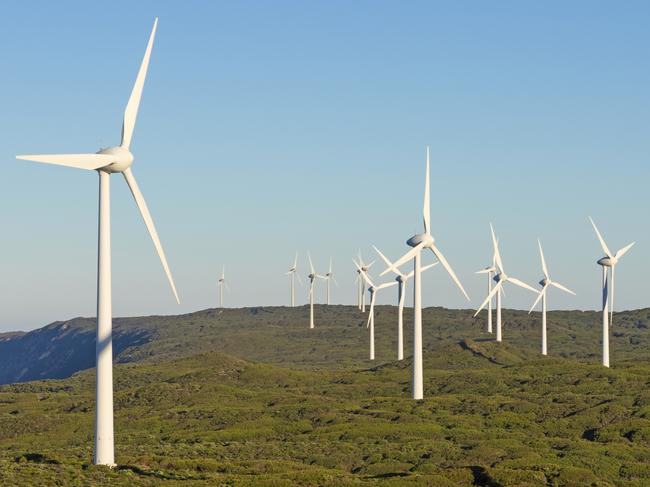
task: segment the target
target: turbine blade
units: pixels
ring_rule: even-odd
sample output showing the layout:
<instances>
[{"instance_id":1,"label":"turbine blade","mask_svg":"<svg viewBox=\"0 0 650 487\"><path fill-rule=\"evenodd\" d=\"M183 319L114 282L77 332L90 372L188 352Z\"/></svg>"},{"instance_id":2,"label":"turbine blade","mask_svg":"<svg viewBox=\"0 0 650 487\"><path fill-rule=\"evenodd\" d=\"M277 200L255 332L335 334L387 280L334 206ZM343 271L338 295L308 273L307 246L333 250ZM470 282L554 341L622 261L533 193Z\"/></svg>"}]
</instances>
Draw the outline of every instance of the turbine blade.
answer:
<instances>
[{"instance_id":1,"label":"turbine blade","mask_svg":"<svg viewBox=\"0 0 650 487\"><path fill-rule=\"evenodd\" d=\"M156 18L152 29L145 53L139 70L129 99L124 114L122 133L122 138L121 145L128 149L130 146L138 112L141 97L146 77L152 49L157 28L158 18Z\"/></svg>"},{"instance_id":2,"label":"turbine blade","mask_svg":"<svg viewBox=\"0 0 650 487\"><path fill-rule=\"evenodd\" d=\"M425 182L425 186L423 208L424 234L429 234L430 232L430 171L429 152L429 148L427 145L426 152L426 165Z\"/></svg>"},{"instance_id":3,"label":"turbine blade","mask_svg":"<svg viewBox=\"0 0 650 487\"><path fill-rule=\"evenodd\" d=\"M530 314L539 302L546 291L547 285L545 285L542 289L542 290L538 292L538 295L536 299L531 307L529 311L529 315Z\"/></svg>"},{"instance_id":4,"label":"turbine blade","mask_svg":"<svg viewBox=\"0 0 650 487\"><path fill-rule=\"evenodd\" d=\"M380 257L384 262L389 267L393 265L391 261L375 246L373 244L373 248ZM404 276L399 269L396 269L392 271L394 272L394 273L403 277L405 277Z\"/></svg>"},{"instance_id":5,"label":"turbine blade","mask_svg":"<svg viewBox=\"0 0 650 487\"><path fill-rule=\"evenodd\" d=\"M498 245L498 241L495 235L495 233L492 224L490 223L491 234L493 245L494 252L493 257L496 262L496 264L500 270L501 272L505 272L501 258Z\"/></svg>"},{"instance_id":6,"label":"turbine blade","mask_svg":"<svg viewBox=\"0 0 650 487\"><path fill-rule=\"evenodd\" d=\"M389 282L383 283L376 287L377 290L386 288L391 287L398 284L398 282L396 281L391 281Z\"/></svg>"},{"instance_id":7,"label":"turbine blade","mask_svg":"<svg viewBox=\"0 0 650 487\"><path fill-rule=\"evenodd\" d=\"M107 154L86 153L79 153L77 154L51 154L29 155L18 155L15 159L49 164L58 165L80 169L95 170L115 162L115 157Z\"/></svg>"},{"instance_id":8,"label":"turbine blade","mask_svg":"<svg viewBox=\"0 0 650 487\"><path fill-rule=\"evenodd\" d=\"M300 276L300 274L294 271L298 280L299 283L302 287L303 283L303 282Z\"/></svg>"},{"instance_id":9,"label":"turbine blade","mask_svg":"<svg viewBox=\"0 0 650 487\"><path fill-rule=\"evenodd\" d=\"M503 281L499 281L493 288L479 308L477 310L473 317L475 317L482 311L489 301L498 291L502 286Z\"/></svg>"},{"instance_id":10,"label":"turbine blade","mask_svg":"<svg viewBox=\"0 0 650 487\"><path fill-rule=\"evenodd\" d=\"M613 258L613 256L611 253L604 240L591 217L589 217L589 219L596 233L602 248L605 253L608 257Z\"/></svg>"},{"instance_id":11,"label":"turbine blade","mask_svg":"<svg viewBox=\"0 0 650 487\"><path fill-rule=\"evenodd\" d=\"M293 269L296 269L297 267L297 265L298 253L296 252L294 260Z\"/></svg>"},{"instance_id":12,"label":"turbine blade","mask_svg":"<svg viewBox=\"0 0 650 487\"><path fill-rule=\"evenodd\" d=\"M550 284L557 288L566 292L573 295L575 295L577 294L559 283L554 281L551 281Z\"/></svg>"},{"instance_id":13,"label":"turbine blade","mask_svg":"<svg viewBox=\"0 0 650 487\"><path fill-rule=\"evenodd\" d=\"M413 258L418 251L420 251L424 244L425 243L421 243L414 247L405 254L391 265L386 268L386 269L380 273L381 277L389 272L394 272L402 265L409 260Z\"/></svg>"},{"instance_id":14,"label":"turbine blade","mask_svg":"<svg viewBox=\"0 0 650 487\"><path fill-rule=\"evenodd\" d=\"M443 266L466 298L469 302L470 299L464 288L451 267L444 256L436 246L433 243L430 248L436 256L438 260Z\"/></svg>"},{"instance_id":15,"label":"turbine blade","mask_svg":"<svg viewBox=\"0 0 650 487\"><path fill-rule=\"evenodd\" d=\"M177 302L180 304L180 302L168 263L158 235L153 221L145 201L134 176L130 168L127 168L123 173L125 179L132 193L155 247Z\"/></svg>"},{"instance_id":16,"label":"turbine blade","mask_svg":"<svg viewBox=\"0 0 650 487\"><path fill-rule=\"evenodd\" d=\"M315 272L312 260L309 252L307 252L309 262L310 266L311 274L315 274Z\"/></svg>"},{"instance_id":17,"label":"turbine blade","mask_svg":"<svg viewBox=\"0 0 650 487\"><path fill-rule=\"evenodd\" d=\"M510 282L516 285L525 289L527 289L535 293L539 292L531 286L525 283L518 279L512 277L508 277L506 282Z\"/></svg>"},{"instance_id":18,"label":"turbine blade","mask_svg":"<svg viewBox=\"0 0 650 487\"><path fill-rule=\"evenodd\" d=\"M540 240L538 239L538 243L540 254L542 265L543 273L544 275L548 280L549 276L548 271L543 252Z\"/></svg>"},{"instance_id":19,"label":"turbine blade","mask_svg":"<svg viewBox=\"0 0 650 487\"><path fill-rule=\"evenodd\" d=\"M434 262L434 263L427 265L421 268L421 272L423 272L438 265L438 262ZM413 270L412 272L414 272Z\"/></svg>"},{"instance_id":20,"label":"turbine blade","mask_svg":"<svg viewBox=\"0 0 650 487\"><path fill-rule=\"evenodd\" d=\"M336 279L332 274L331 277L334 283L338 288L339 286L339 285Z\"/></svg>"},{"instance_id":21,"label":"turbine blade","mask_svg":"<svg viewBox=\"0 0 650 487\"><path fill-rule=\"evenodd\" d=\"M621 249L617 251L615 255L616 259L619 259L636 243L634 242L631 243Z\"/></svg>"}]
</instances>

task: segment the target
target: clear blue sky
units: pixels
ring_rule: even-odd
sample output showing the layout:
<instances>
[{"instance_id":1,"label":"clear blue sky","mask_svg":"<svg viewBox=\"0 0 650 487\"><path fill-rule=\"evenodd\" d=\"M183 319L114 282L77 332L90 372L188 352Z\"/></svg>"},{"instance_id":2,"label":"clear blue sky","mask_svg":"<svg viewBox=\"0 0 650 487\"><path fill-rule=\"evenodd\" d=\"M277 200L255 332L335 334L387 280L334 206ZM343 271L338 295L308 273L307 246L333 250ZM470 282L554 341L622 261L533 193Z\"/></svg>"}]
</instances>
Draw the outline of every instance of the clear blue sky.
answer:
<instances>
[{"instance_id":1,"label":"clear blue sky","mask_svg":"<svg viewBox=\"0 0 650 487\"><path fill-rule=\"evenodd\" d=\"M601 252L586 217L592 214L612 249L637 240L618 268L617 309L648 306L647 275L650 264L648 205L650 109L650 5L646 2L343 2L44 2L4 2L0 19L0 63L2 68L0 132L2 253L0 259L0 330L33 328L55 320L95 314L97 174L14 160L18 153L93 151L119 142L122 115L155 15L161 18L132 147L136 159L133 168L157 224L183 304L176 305L141 219L121 177L113 176L113 309L116 316L186 312L216 305L216 279L224 262L232 291L226 298L231 306L284 304L289 296L284 272L298 249L303 276L306 272L305 251L309 248L320 271L332 254L340 287L333 290L335 302L354 301L352 258L360 246L369 257L373 242L394 258L406 250L404 241L420 228L425 145L432 146L432 232L477 305L484 297L484 279L473 273L490 261L489 221L497 228L508 273L534 284L542 276L535 238L541 237L552 277L577 291L577 298L553 292L550 308L598 308ZM440 268L425 277L425 305L468 306ZM514 288L503 301L508 307L529 307L534 295ZM380 301L395 302L391 290Z\"/></svg>"}]
</instances>

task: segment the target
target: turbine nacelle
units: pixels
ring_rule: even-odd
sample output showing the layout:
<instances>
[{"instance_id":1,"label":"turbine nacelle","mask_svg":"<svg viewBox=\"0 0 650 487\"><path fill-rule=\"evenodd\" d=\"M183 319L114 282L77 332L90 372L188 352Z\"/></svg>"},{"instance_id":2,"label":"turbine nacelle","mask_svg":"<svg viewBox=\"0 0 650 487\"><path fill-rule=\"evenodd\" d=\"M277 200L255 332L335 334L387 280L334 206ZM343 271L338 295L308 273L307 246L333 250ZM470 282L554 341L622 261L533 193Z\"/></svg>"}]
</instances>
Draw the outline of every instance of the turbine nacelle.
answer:
<instances>
[{"instance_id":1,"label":"turbine nacelle","mask_svg":"<svg viewBox=\"0 0 650 487\"><path fill-rule=\"evenodd\" d=\"M134 158L133 154L126 148L121 146L98 150L97 154L113 156L115 161L98 169L110 173L122 173L132 165Z\"/></svg>"},{"instance_id":2,"label":"turbine nacelle","mask_svg":"<svg viewBox=\"0 0 650 487\"><path fill-rule=\"evenodd\" d=\"M501 281L507 281L508 277L505 273L501 272L498 272L493 278L493 280L497 283L499 283Z\"/></svg>"},{"instance_id":3,"label":"turbine nacelle","mask_svg":"<svg viewBox=\"0 0 650 487\"><path fill-rule=\"evenodd\" d=\"M545 278L537 282L543 287L544 287L551 284L551 283L550 279L546 278Z\"/></svg>"},{"instance_id":4,"label":"turbine nacelle","mask_svg":"<svg viewBox=\"0 0 650 487\"><path fill-rule=\"evenodd\" d=\"M415 247L423 243L425 247L431 246L434 242L434 238L430 234L425 233L421 234L417 234L412 237L405 242L411 247Z\"/></svg>"},{"instance_id":5,"label":"turbine nacelle","mask_svg":"<svg viewBox=\"0 0 650 487\"><path fill-rule=\"evenodd\" d=\"M617 259L606 256L597 261L597 265L598 264L604 267L613 267L617 264Z\"/></svg>"}]
</instances>

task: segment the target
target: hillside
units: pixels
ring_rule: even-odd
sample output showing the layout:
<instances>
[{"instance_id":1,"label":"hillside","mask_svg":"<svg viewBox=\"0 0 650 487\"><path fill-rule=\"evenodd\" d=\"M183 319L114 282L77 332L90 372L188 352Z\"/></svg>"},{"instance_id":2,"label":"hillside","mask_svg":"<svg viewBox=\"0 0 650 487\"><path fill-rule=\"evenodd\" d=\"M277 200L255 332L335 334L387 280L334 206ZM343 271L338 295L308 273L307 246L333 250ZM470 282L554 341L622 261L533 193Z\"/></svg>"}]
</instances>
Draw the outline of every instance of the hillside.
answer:
<instances>
[{"instance_id":1,"label":"hillside","mask_svg":"<svg viewBox=\"0 0 650 487\"><path fill-rule=\"evenodd\" d=\"M0 484L5 485L266 485L270 486L319 485L554 486L641 486L650 483L650 366L624 366L609 370L570 359L524 359L514 346L468 341L444 346L425 356L425 401L409 400L410 362L388 363L374 367L302 370L252 362L213 352L167 362L116 365L116 470L91 466L94 375L89 369L68 379L0 386Z\"/></svg>"},{"instance_id":2,"label":"hillside","mask_svg":"<svg viewBox=\"0 0 650 487\"><path fill-rule=\"evenodd\" d=\"M218 351L249 360L302 368L367 367L368 334L365 325L366 316L352 306L329 306L317 305L316 310L316 329L308 330L308 307L269 307L200 311L186 315L119 318L114 319L114 352L116 362L160 362L207 352ZM26 333L4 334L0 339L0 384L39 379L68 377L77 371L94 367L94 319L77 318L67 321L53 323L43 328ZM578 359L587 363L597 363L600 355L600 326L598 313L575 311L549 312L549 353L553 356ZM425 347L434 353L440 347L468 339L479 342L492 339L484 331L485 313L473 320L471 310L450 310L439 308L428 308L423 311ZM615 366L632 360L650 363L650 309L616 313L611 341L612 362ZM537 359L540 341L539 314L504 310L504 341L523 358ZM376 316L377 363L394 360L396 354L396 308L392 306L378 306ZM407 308L405 315L405 330L406 356L410 355L411 313Z\"/></svg>"}]
</instances>

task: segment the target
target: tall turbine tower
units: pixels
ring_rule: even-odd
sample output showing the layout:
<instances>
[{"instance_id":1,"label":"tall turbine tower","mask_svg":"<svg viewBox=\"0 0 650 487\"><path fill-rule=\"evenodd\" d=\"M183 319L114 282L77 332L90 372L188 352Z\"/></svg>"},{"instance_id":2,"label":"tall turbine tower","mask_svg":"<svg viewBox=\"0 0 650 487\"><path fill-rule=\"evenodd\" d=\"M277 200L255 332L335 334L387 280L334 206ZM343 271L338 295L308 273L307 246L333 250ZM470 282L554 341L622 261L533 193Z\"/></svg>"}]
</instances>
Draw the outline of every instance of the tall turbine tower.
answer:
<instances>
[{"instance_id":1,"label":"tall turbine tower","mask_svg":"<svg viewBox=\"0 0 650 487\"><path fill-rule=\"evenodd\" d=\"M227 284L225 280L225 267L223 267L221 276L218 281L220 299L219 304L220 309L224 309L224 302L223 298L224 290L224 286L227 287Z\"/></svg>"},{"instance_id":2,"label":"tall turbine tower","mask_svg":"<svg viewBox=\"0 0 650 487\"><path fill-rule=\"evenodd\" d=\"M414 270L405 275L399 268L392 271L397 275L395 280L399 283L398 290L398 349L397 358L399 361L403 360L404 355L403 338L403 313L406 290L406 283L414 274ZM393 264L377 247L373 246L374 249L389 268ZM424 272L430 268L437 266L438 262L422 267L421 271Z\"/></svg>"},{"instance_id":3,"label":"tall turbine tower","mask_svg":"<svg viewBox=\"0 0 650 487\"><path fill-rule=\"evenodd\" d=\"M338 284L333 274L332 267L332 258L330 257L329 265L329 269L325 276L326 281L327 285L327 305L330 305L330 281L333 281L338 287Z\"/></svg>"},{"instance_id":4,"label":"tall turbine tower","mask_svg":"<svg viewBox=\"0 0 650 487\"><path fill-rule=\"evenodd\" d=\"M359 274L358 277L359 290L358 288L359 296L359 308L364 314L366 305L365 300L365 280L363 277L363 273L367 274L370 268L374 263L376 261L372 261L368 264L364 263L360 250L359 249L358 258L360 269L356 269Z\"/></svg>"},{"instance_id":5,"label":"tall turbine tower","mask_svg":"<svg viewBox=\"0 0 650 487\"><path fill-rule=\"evenodd\" d=\"M505 272L499 250L498 243L492 225L490 224L491 233L496 263L496 274L493 279L497 283L489 293L487 297L476 312L474 316L475 318L496 293L496 319L497 323L496 330L496 341L501 343L502 339L501 302L501 296L503 289L503 285L508 282L529 290L537 294L538 292L529 285L516 278L507 275Z\"/></svg>"},{"instance_id":6,"label":"tall turbine tower","mask_svg":"<svg viewBox=\"0 0 650 487\"><path fill-rule=\"evenodd\" d=\"M602 303L603 307L602 318L602 365L609 368L609 326L613 320L615 281L615 267L622 256L633 246L635 242L630 243L612 255L604 240L590 216L589 218L602 248L606 255L596 262L602 266ZM609 284L611 281L611 298L609 291Z\"/></svg>"},{"instance_id":7,"label":"tall turbine tower","mask_svg":"<svg viewBox=\"0 0 650 487\"><path fill-rule=\"evenodd\" d=\"M113 412L112 347L111 255L110 246L110 176L114 173L121 173L132 193L158 254L175 298L179 301L170 270L150 213L131 169L134 158L130 148L139 106L155 36L158 20L156 17L146 50L124 113L121 142L119 146L103 149L96 153L29 155L16 156L19 159L97 171L99 176L98 272L97 301L96 374L96 404L95 419L94 464L115 466L114 457Z\"/></svg>"},{"instance_id":8,"label":"tall turbine tower","mask_svg":"<svg viewBox=\"0 0 650 487\"><path fill-rule=\"evenodd\" d=\"M414 336L413 343L414 347L413 360L413 399L419 400L423 398L423 366L422 359L421 280L421 251L427 248L431 250L467 299L469 298L458 278L445 258L435 244L435 240L431 234L430 217L429 149L427 146L426 155L426 168L423 212L424 228L424 233L415 235L408 240L407 245L414 247L379 275L384 275L389 272L393 272L410 259L414 259Z\"/></svg>"},{"instance_id":9,"label":"tall turbine tower","mask_svg":"<svg viewBox=\"0 0 650 487\"><path fill-rule=\"evenodd\" d=\"M539 283L542 287L541 291L530 309L529 314L530 314L540 300L542 300L542 354L547 356L547 321L546 317L547 307L547 290L549 286L553 286L568 293L575 295L575 293L561 284L550 279L542 248L540 240L538 238L538 243L543 273L544 277Z\"/></svg>"},{"instance_id":10,"label":"tall turbine tower","mask_svg":"<svg viewBox=\"0 0 650 487\"><path fill-rule=\"evenodd\" d=\"M486 267L482 270L475 272L478 274L487 274L487 289L488 295L491 294L492 288L493 277L496 271L496 255L493 250L492 262L491 266ZM492 319L493 315L492 310L492 298L488 302L488 306L487 329L488 333L493 333Z\"/></svg>"},{"instance_id":11,"label":"tall turbine tower","mask_svg":"<svg viewBox=\"0 0 650 487\"><path fill-rule=\"evenodd\" d=\"M314 329L314 283L317 278L325 279L325 276L317 274L314 268L312 260L310 255L308 251L308 258L310 266L310 273L308 277L310 281L309 293L310 311L310 329Z\"/></svg>"},{"instance_id":12,"label":"tall turbine tower","mask_svg":"<svg viewBox=\"0 0 650 487\"><path fill-rule=\"evenodd\" d=\"M370 308L367 326L370 335L369 339L370 345L370 360L375 360L375 347L374 324L374 306L377 292L382 289L390 287L399 283L396 281L392 281L378 285L375 285L367 274L363 271L362 275L369 287L368 288L370 295ZM354 260L355 265L359 270L362 267Z\"/></svg>"},{"instance_id":13,"label":"tall turbine tower","mask_svg":"<svg viewBox=\"0 0 650 487\"><path fill-rule=\"evenodd\" d=\"M294 280L297 276L298 282L302 285L301 279L297 271L297 265L298 253L296 253L293 264L290 268L288 272L285 273L285 275L290 275L290 299L291 307L295 307L295 284Z\"/></svg>"}]
</instances>

